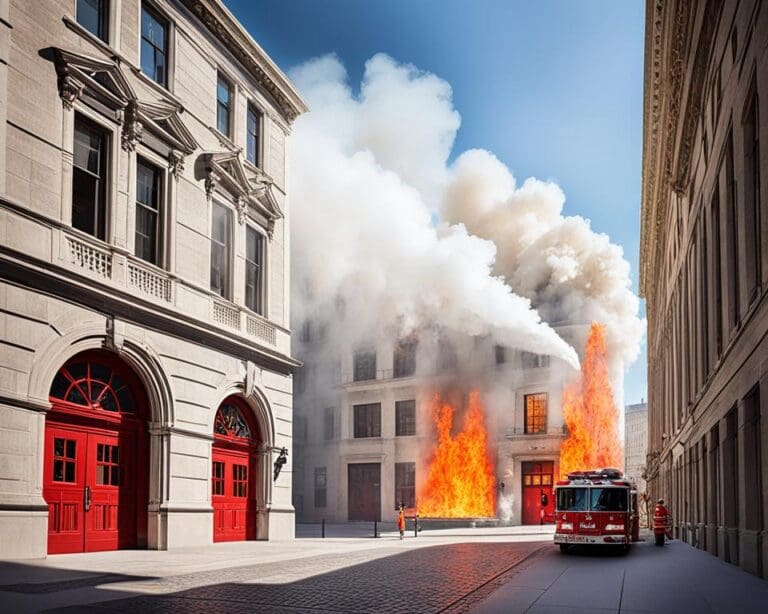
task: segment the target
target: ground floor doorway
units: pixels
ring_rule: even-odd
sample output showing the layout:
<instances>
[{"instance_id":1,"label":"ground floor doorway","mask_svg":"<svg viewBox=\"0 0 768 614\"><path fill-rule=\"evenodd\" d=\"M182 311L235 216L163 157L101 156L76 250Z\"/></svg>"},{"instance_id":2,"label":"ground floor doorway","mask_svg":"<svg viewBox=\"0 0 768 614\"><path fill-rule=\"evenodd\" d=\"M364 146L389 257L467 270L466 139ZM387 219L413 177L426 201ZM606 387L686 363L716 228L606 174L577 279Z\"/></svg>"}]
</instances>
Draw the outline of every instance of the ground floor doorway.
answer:
<instances>
[{"instance_id":1,"label":"ground floor doorway","mask_svg":"<svg viewBox=\"0 0 768 614\"><path fill-rule=\"evenodd\" d=\"M522 462L522 524L527 525L553 523L554 519L554 506L553 485L554 461L538 461L536 462Z\"/></svg>"},{"instance_id":2,"label":"ground floor doorway","mask_svg":"<svg viewBox=\"0 0 768 614\"><path fill-rule=\"evenodd\" d=\"M350 521L356 520L365 521L381 521L381 465L377 463L348 464L348 517Z\"/></svg>"}]
</instances>

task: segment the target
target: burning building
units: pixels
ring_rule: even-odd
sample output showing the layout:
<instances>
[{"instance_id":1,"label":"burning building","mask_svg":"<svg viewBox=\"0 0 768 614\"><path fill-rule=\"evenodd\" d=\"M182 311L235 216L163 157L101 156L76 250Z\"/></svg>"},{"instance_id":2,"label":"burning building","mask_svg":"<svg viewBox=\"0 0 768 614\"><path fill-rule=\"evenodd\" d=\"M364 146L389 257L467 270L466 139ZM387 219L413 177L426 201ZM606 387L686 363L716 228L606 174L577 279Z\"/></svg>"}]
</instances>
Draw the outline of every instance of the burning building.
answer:
<instances>
[{"instance_id":1,"label":"burning building","mask_svg":"<svg viewBox=\"0 0 768 614\"><path fill-rule=\"evenodd\" d=\"M559 473L560 448L566 437L562 409L563 373L572 373L559 359L497 345L489 337L459 338L450 343L431 334L340 352L338 363L328 359L323 327L306 321L298 337L297 355L302 356L306 365L295 383L294 505L300 521L388 520L399 502L427 517L499 517L513 524L538 524L549 519L553 509L552 486ZM583 340L587 326L557 326L556 331L565 338ZM333 386L321 366L333 362Z\"/></svg>"}]
</instances>

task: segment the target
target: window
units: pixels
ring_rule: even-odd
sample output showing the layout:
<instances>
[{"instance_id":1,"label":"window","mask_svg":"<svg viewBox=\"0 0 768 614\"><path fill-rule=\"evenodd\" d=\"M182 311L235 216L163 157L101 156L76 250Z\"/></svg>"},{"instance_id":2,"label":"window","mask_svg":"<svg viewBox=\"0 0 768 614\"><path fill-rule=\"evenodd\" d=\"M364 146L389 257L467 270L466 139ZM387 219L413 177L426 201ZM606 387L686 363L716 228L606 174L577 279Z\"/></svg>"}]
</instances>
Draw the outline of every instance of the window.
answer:
<instances>
[{"instance_id":1,"label":"window","mask_svg":"<svg viewBox=\"0 0 768 614\"><path fill-rule=\"evenodd\" d=\"M54 379L50 391L50 397L97 411L106 411L116 413L134 413L135 404L130 390L124 379L110 367L100 362L78 360L61 368Z\"/></svg>"},{"instance_id":2,"label":"window","mask_svg":"<svg viewBox=\"0 0 768 614\"><path fill-rule=\"evenodd\" d=\"M376 354L375 350L360 350L355 353L354 358L353 377L354 381L376 380Z\"/></svg>"},{"instance_id":3,"label":"window","mask_svg":"<svg viewBox=\"0 0 768 614\"><path fill-rule=\"evenodd\" d=\"M253 228L248 226L246 233L245 280L245 302L247 307L257 313L264 315L263 286L263 262L264 244L263 235Z\"/></svg>"},{"instance_id":4,"label":"window","mask_svg":"<svg viewBox=\"0 0 768 614\"><path fill-rule=\"evenodd\" d=\"M722 323L723 322L722 309L721 255L720 236L721 219L720 216L720 184L718 180L715 185L712 201L711 217L712 241L713 298L711 319L714 323L714 338L715 360L719 359L723 346Z\"/></svg>"},{"instance_id":5,"label":"window","mask_svg":"<svg viewBox=\"0 0 768 614\"><path fill-rule=\"evenodd\" d=\"M97 446L96 481L97 485L107 485L120 486L120 481L119 450L119 445L99 444Z\"/></svg>"},{"instance_id":6,"label":"window","mask_svg":"<svg viewBox=\"0 0 768 614\"><path fill-rule=\"evenodd\" d=\"M747 296L749 305L758 297L761 278L761 226L760 205L761 201L760 188L759 130L758 103L756 92L756 84L753 84L752 93L746 105L743 122L744 160L744 187L745 201L744 208L746 235L744 239L746 255L746 268Z\"/></svg>"},{"instance_id":7,"label":"window","mask_svg":"<svg viewBox=\"0 0 768 614\"><path fill-rule=\"evenodd\" d=\"M53 471L53 481L60 482L72 483L76 482L75 476L76 458L76 441L60 438L54 438Z\"/></svg>"},{"instance_id":8,"label":"window","mask_svg":"<svg viewBox=\"0 0 768 614\"><path fill-rule=\"evenodd\" d=\"M214 461L212 465L212 495L225 495L224 486L224 479L225 463L216 461Z\"/></svg>"},{"instance_id":9,"label":"window","mask_svg":"<svg viewBox=\"0 0 768 614\"><path fill-rule=\"evenodd\" d=\"M230 259L229 255L230 251L231 217L229 210L224 206L213 202L211 246L211 290L222 297L229 298Z\"/></svg>"},{"instance_id":10,"label":"window","mask_svg":"<svg viewBox=\"0 0 768 614\"><path fill-rule=\"evenodd\" d=\"M560 488L556 490L557 496L556 509L561 512L578 511L586 511L588 507L587 488Z\"/></svg>"},{"instance_id":11,"label":"window","mask_svg":"<svg viewBox=\"0 0 768 614\"><path fill-rule=\"evenodd\" d=\"M416 434L415 407L415 400L396 401L396 436L411 436Z\"/></svg>"},{"instance_id":12,"label":"window","mask_svg":"<svg viewBox=\"0 0 768 614\"><path fill-rule=\"evenodd\" d=\"M141 71L162 86L167 87L168 26L168 22L145 4L143 4L141 14Z\"/></svg>"},{"instance_id":13,"label":"window","mask_svg":"<svg viewBox=\"0 0 768 614\"><path fill-rule=\"evenodd\" d=\"M106 223L107 165L108 137L107 132L93 123L77 115L75 121L72 214L72 223L73 227L103 240L105 237Z\"/></svg>"},{"instance_id":14,"label":"window","mask_svg":"<svg viewBox=\"0 0 768 614\"><path fill-rule=\"evenodd\" d=\"M494 356L496 365L501 365L505 363L507 359L506 356L506 348L501 345L494 345Z\"/></svg>"},{"instance_id":15,"label":"window","mask_svg":"<svg viewBox=\"0 0 768 614\"><path fill-rule=\"evenodd\" d=\"M78 23L91 33L103 41L108 43L108 28L109 6L109 0L77 0L76 11L76 18Z\"/></svg>"},{"instance_id":16,"label":"window","mask_svg":"<svg viewBox=\"0 0 768 614\"><path fill-rule=\"evenodd\" d=\"M252 104L249 104L247 112L246 139L247 143L246 152L247 160L256 166L260 166L259 151L261 114L259 110L255 108Z\"/></svg>"},{"instance_id":17,"label":"window","mask_svg":"<svg viewBox=\"0 0 768 614\"><path fill-rule=\"evenodd\" d=\"M162 251L161 244L161 209L163 176L161 169L148 163L138 158L137 165L136 219L135 236L135 255L155 265L160 265Z\"/></svg>"},{"instance_id":18,"label":"window","mask_svg":"<svg viewBox=\"0 0 768 614\"><path fill-rule=\"evenodd\" d=\"M233 464L232 468L233 486L233 497L246 498L248 493L247 483L248 481L248 469L247 465Z\"/></svg>"},{"instance_id":19,"label":"window","mask_svg":"<svg viewBox=\"0 0 768 614\"><path fill-rule=\"evenodd\" d=\"M536 394L525 395L524 400L525 422L525 433L529 434L546 433L547 419L547 393L538 393Z\"/></svg>"},{"instance_id":20,"label":"window","mask_svg":"<svg viewBox=\"0 0 768 614\"><path fill-rule=\"evenodd\" d=\"M324 438L326 441L335 439L335 407L327 407L324 411Z\"/></svg>"},{"instance_id":21,"label":"window","mask_svg":"<svg viewBox=\"0 0 768 614\"><path fill-rule=\"evenodd\" d=\"M628 505L627 489L623 488L592 488L590 491L590 509L594 511L627 511Z\"/></svg>"},{"instance_id":22,"label":"window","mask_svg":"<svg viewBox=\"0 0 768 614\"><path fill-rule=\"evenodd\" d=\"M393 371L394 377L406 377L414 375L416 370L416 341L412 340L398 342L394 352L393 361L394 370Z\"/></svg>"},{"instance_id":23,"label":"window","mask_svg":"<svg viewBox=\"0 0 768 614\"><path fill-rule=\"evenodd\" d=\"M231 85L219 72L217 84L217 128L219 132L230 137L230 120L231 98Z\"/></svg>"},{"instance_id":24,"label":"window","mask_svg":"<svg viewBox=\"0 0 768 614\"><path fill-rule=\"evenodd\" d=\"M315 508L325 508L327 503L326 502L327 474L326 467L316 467L314 471L314 504Z\"/></svg>"},{"instance_id":25,"label":"window","mask_svg":"<svg viewBox=\"0 0 768 614\"><path fill-rule=\"evenodd\" d=\"M729 331L733 331L739 323L740 315L739 262L739 244L735 178L734 179L733 140L732 133L728 132L725 157L726 173L726 194L725 213L726 219L727 261L729 306L728 313Z\"/></svg>"},{"instance_id":26,"label":"window","mask_svg":"<svg viewBox=\"0 0 768 614\"><path fill-rule=\"evenodd\" d=\"M550 363L550 359L549 355L542 355L524 351L522 354L522 360L523 368L544 368L548 367Z\"/></svg>"},{"instance_id":27,"label":"window","mask_svg":"<svg viewBox=\"0 0 768 614\"><path fill-rule=\"evenodd\" d=\"M451 341L445 337L441 337L438 341L438 372L454 371L458 366L458 356L455 347Z\"/></svg>"},{"instance_id":28,"label":"window","mask_svg":"<svg viewBox=\"0 0 768 614\"><path fill-rule=\"evenodd\" d=\"M401 504L406 508L415 508L415 463L411 462L400 462L395 464L395 507Z\"/></svg>"},{"instance_id":29,"label":"window","mask_svg":"<svg viewBox=\"0 0 768 614\"><path fill-rule=\"evenodd\" d=\"M371 403L373 404L354 405L354 438L360 438L381 437L381 407L380 403Z\"/></svg>"}]
</instances>

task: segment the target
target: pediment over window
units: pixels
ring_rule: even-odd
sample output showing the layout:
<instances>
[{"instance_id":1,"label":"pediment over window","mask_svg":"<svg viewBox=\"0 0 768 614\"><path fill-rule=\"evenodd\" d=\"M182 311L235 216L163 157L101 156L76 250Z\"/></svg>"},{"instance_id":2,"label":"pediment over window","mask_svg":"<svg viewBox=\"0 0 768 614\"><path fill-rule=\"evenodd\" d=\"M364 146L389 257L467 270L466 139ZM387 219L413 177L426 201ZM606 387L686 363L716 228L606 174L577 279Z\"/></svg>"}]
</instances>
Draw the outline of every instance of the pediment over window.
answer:
<instances>
[{"instance_id":1,"label":"pediment over window","mask_svg":"<svg viewBox=\"0 0 768 614\"><path fill-rule=\"evenodd\" d=\"M69 110L79 97L86 97L97 104L113 111L123 110L131 101L136 99L136 94L118 66L114 62L103 60L61 49L55 48L53 52L60 94L65 105Z\"/></svg>"},{"instance_id":2,"label":"pediment over window","mask_svg":"<svg viewBox=\"0 0 768 614\"><path fill-rule=\"evenodd\" d=\"M206 194L210 199L215 191L222 191L229 194L236 203L239 224L243 224L249 212L254 213L257 219L263 220L270 238L274 229L275 220L284 217L273 191L272 179L262 173L250 177L243 164L239 150L235 152L228 151L224 152L202 154L200 159L205 175Z\"/></svg>"},{"instance_id":3,"label":"pediment over window","mask_svg":"<svg viewBox=\"0 0 768 614\"><path fill-rule=\"evenodd\" d=\"M154 133L164 142L172 148L188 156L198 148L198 143L179 117L182 109L177 103L163 101L155 102L147 102L137 101L138 119L145 129Z\"/></svg>"}]
</instances>

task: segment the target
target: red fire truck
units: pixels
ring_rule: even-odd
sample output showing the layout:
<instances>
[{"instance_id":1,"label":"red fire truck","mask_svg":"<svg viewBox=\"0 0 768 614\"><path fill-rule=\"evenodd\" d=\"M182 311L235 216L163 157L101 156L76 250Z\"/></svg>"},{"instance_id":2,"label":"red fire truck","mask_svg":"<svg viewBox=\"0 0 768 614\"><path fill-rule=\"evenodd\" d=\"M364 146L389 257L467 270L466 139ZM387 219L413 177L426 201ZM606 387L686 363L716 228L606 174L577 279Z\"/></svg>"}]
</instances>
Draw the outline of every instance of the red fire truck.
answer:
<instances>
[{"instance_id":1,"label":"red fire truck","mask_svg":"<svg viewBox=\"0 0 768 614\"><path fill-rule=\"evenodd\" d=\"M581 471L569 473L567 479L558 481L555 487L555 508L556 530L553 543L559 544L561 552L567 552L570 545L583 544L621 545L627 551L632 541L638 541L639 527L639 517L636 491L633 482L623 476L622 472L616 469L607 468L591 471Z\"/></svg>"}]
</instances>

